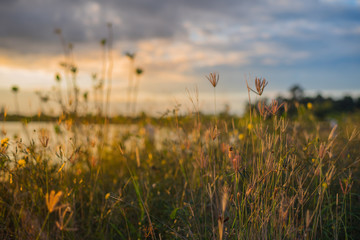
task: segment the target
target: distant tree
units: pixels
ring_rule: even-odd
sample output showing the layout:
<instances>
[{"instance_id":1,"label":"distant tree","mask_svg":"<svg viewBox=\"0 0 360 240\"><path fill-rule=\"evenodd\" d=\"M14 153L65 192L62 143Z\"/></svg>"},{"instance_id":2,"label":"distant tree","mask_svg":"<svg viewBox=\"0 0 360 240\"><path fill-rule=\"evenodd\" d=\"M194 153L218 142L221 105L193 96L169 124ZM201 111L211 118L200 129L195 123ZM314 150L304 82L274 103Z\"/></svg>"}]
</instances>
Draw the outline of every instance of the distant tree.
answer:
<instances>
[{"instance_id":1,"label":"distant tree","mask_svg":"<svg viewBox=\"0 0 360 240\"><path fill-rule=\"evenodd\" d=\"M295 85L291 87L290 90L292 100L297 100L297 101L301 100L304 96L304 92L303 88L298 85Z\"/></svg>"},{"instance_id":2,"label":"distant tree","mask_svg":"<svg viewBox=\"0 0 360 240\"><path fill-rule=\"evenodd\" d=\"M355 105L354 101L351 96L345 96L345 97L337 102L336 106L338 111L353 111L355 109Z\"/></svg>"},{"instance_id":3,"label":"distant tree","mask_svg":"<svg viewBox=\"0 0 360 240\"><path fill-rule=\"evenodd\" d=\"M323 103L325 100L321 94L319 93L318 93L314 100L315 102L319 103Z\"/></svg>"},{"instance_id":4,"label":"distant tree","mask_svg":"<svg viewBox=\"0 0 360 240\"><path fill-rule=\"evenodd\" d=\"M14 94L15 103L16 109L16 113L19 114L19 105L18 98L17 94L19 90L19 87L15 85L11 87L11 89Z\"/></svg>"},{"instance_id":5,"label":"distant tree","mask_svg":"<svg viewBox=\"0 0 360 240\"><path fill-rule=\"evenodd\" d=\"M360 109L360 97L358 97L356 103L356 108L359 109Z\"/></svg>"}]
</instances>

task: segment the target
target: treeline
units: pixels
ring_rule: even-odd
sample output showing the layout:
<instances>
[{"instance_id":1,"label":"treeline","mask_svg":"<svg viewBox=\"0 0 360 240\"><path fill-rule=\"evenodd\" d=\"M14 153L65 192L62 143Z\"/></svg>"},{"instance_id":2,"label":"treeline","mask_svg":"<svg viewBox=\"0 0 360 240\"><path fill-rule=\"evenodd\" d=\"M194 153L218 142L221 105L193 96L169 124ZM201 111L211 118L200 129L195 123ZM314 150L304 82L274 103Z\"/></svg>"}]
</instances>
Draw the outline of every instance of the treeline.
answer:
<instances>
[{"instance_id":1,"label":"treeline","mask_svg":"<svg viewBox=\"0 0 360 240\"><path fill-rule=\"evenodd\" d=\"M289 89L289 97L278 96L276 99L280 105L286 105L287 111L287 115L292 116L297 115L299 106L310 109L314 115L320 119L347 113L360 112L360 96L356 98L346 95L341 98L323 97L320 93L313 97L305 96L304 89L297 84ZM179 106L176 106L174 110L168 110L163 114L156 117L150 116L143 112L136 116L132 116L120 115L108 118L99 116L95 114L88 114L81 116L76 116L81 122L96 123L102 124L106 121L110 123L130 123L149 122L166 121L174 117L178 117L187 119L187 116L176 115L175 112L179 111ZM43 113L40 115L27 116L16 114L7 115L4 106L0 110L0 121L18 121L27 122L46 121L54 122L58 121L59 116L50 116ZM230 106L226 105L224 110L217 115L222 118L233 118L238 116L230 114ZM211 114L209 115L200 112L199 114L206 119L211 119ZM249 106L246 102L245 110L245 114L248 113ZM257 108L258 102L257 102L252 105L253 108ZM284 107L281 107L280 112L284 112ZM270 103L265 97L263 101ZM67 116L70 118L74 116Z\"/></svg>"},{"instance_id":2,"label":"treeline","mask_svg":"<svg viewBox=\"0 0 360 240\"><path fill-rule=\"evenodd\" d=\"M281 96L277 96L277 101L281 104L286 104L287 110L287 114L291 116L297 114L299 106L302 106L312 111L315 116L321 119L323 119L327 117L336 116L340 114L352 113L360 110L360 96L356 98L346 95L341 98L323 97L320 93L313 97L305 96L303 88L298 85L295 85L289 89L290 95L288 98Z\"/></svg>"}]
</instances>

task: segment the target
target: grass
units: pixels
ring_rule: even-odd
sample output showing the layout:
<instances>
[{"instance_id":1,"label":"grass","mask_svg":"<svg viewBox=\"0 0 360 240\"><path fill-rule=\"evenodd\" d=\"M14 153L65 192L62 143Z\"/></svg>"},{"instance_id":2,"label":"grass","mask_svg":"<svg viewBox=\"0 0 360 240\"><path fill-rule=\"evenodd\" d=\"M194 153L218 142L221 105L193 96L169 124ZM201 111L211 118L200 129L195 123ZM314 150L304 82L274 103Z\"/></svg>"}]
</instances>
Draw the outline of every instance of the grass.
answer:
<instances>
[{"instance_id":1,"label":"grass","mask_svg":"<svg viewBox=\"0 0 360 240\"><path fill-rule=\"evenodd\" d=\"M357 224L360 218L359 163L359 114L355 113L342 116L334 127L330 121L321 121L315 116L311 105L294 102L292 107L273 100L270 105L261 100L261 96L268 83L265 79L256 78L254 91L249 85L251 81L247 80L249 103L248 111L242 118L216 113L216 87L219 81L219 75L213 72L207 77L214 90L214 115L206 116L200 113L197 89L187 92L193 109L188 115L178 116L178 106L158 120L144 116L118 120L136 125L135 129L129 128L124 132L110 132L108 115L113 63L112 54L112 27L108 24L109 40L100 41L103 55L100 79L93 73L94 88L91 94L95 100L96 115L79 114L79 110L90 109L88 92L83 93L83 102L77 83L78 69L74 62L71 45L64 40L60 30L56 30L64 49L65 61L61 63L65 74L56 74L55 79L57 83L53 100L58 103L62 112L55 122L55 137L47 130L37 128L38 137L25 142L19 137L7 136L6 129L2 132L0 150L0 239L356 239L360 233ZM142 68L134 69L133 62L135 54L128 54L131 64L127 108L130 113L131 93L135 94L133 109L135 109L138 84L132 85L133 74L142 74ZM259 94L260 101L256 107L250 103L252 94ZM23 119L22 126L25 131L33 131L27 126L28 119ZM298 112L288 117L287 111L289 107ZM43 104L50 99L40 94ZM13 89L16 102L19 88ZM1 118L6 122L6 110ZM63 80L67 84L65 89L61 85Z\"/></svg>"},{"instance_id":2,"label":"grass","mask_svg":"<svg viewBox=\"0 0 360 240\"><path fill-rule=\"evenodd\" d=\"M359 192L359 125L356 114L343 117L334 128L327 122L319 122L305 106L299 106L296 118L288 119L285 111L279 115L277 102L259 110L253 108L251 112L243 117L218 117L215 123L198 112L196 96L188 92L195 111L180 118L175 110L167 121L155 126L156 132L165 129L174 136L157 141L146 122L138 122L137 130L105 139L100 125L92 125L82 120L71 126L73 116L67 116L58 124L63 130L57 134L82 132L82 137L74 134L71 144L57 143L46 130L39 131L39 138L25 144L18 138L2 138L0 160L0 235L1 239L250 239L356 239L359 233L357 226L360 217Z\"/></svg>"}]
</instances>

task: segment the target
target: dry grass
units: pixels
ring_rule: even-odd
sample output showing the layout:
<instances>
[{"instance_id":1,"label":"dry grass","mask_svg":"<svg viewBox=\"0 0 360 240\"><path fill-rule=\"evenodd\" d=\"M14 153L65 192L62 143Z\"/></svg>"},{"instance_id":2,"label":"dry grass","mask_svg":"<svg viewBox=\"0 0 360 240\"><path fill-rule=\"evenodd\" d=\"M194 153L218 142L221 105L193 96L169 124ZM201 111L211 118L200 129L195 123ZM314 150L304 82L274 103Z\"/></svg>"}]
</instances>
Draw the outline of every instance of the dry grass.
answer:
<instances>
[{"instance_id":1,"label":"dry grass","mask_svg":"<svg viewBox=\"0 0 360 240\"><path fill-rule=\"evenodd\" d=\"M258 109L251 109L251 114L241 118L232 117L216 118L215 123L208 117L200 115L197 89L193 92L187 91L193 107L188 116L179 117L176 110L163 125L151 126L145 122L139 124L136 130L105 139L102 126L79 121L74 114L65 114L59 118L58 124L63 130L61 134L72 136L70 144L56 141L44 130L39 131L39 139L26 144L19 139L2 136L0 152L0 239L216 239L356 239L359 233L357 226L360 217L359 192L359 126L355 115L342 118L334 128L327 122L318 122L313 116L310 108L298 106L299 114L292 120L286 118L286 109L281 116L279 110L283 106L274 101L268 106L263 102L258 105ZM255 83L257 95L262 95L267 82L258 78ZM154 127L156 132L166 129L171 137L159 141L154 134ZM208 77L215 91L219 78L216 73Z\"/></svg>"}]
</instances>

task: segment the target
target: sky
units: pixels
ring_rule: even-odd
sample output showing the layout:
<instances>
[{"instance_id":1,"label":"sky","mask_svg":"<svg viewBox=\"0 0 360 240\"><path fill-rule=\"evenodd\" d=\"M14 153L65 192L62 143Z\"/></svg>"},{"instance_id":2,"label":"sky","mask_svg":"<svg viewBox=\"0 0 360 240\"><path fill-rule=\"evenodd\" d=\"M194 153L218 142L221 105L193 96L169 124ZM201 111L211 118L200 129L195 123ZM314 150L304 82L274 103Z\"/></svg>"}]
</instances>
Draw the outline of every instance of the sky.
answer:
<instances>
[{"instance_id":1,"label":"sky","mask_svg":"<svg viewBox=\"0 0 360 240\"><path fill-rule=\"evenodd\" d=\"M218 109L222 110L227 103L233 113L241 113L247 98L245 78L249 78L251 83L255 77L265 78L269 83L264 94L269 98L287 94L289 88L295 84L302 86L309 95L318 93L337 97L348 94L356 97L360 96L360 0L223 0L121 0L86 1L82 0L0 0L0 107L4 107L10 112L16 111L15 99L10 89L15 85L19 86L18 98L21 113L33 113L41 110L51 112L57 111L56 104L52 103L47 107L42 106L34 91L40 91L50 96L50 103L56 98L53 89L56 84L54 77L56 73L63 74L63 68L58 64L64 60L62 44L54 30L61 29L64 40L73 45L73 59L78 69L77 82L82 92L88 91L90 101L94 101L92 73L102 74L102 49L100 41L108 36L108 23L112 23L114 64L111 109L111 114L125 114L129 71L129 60L125 55L126 51L136 53L135 66L145 70L140 79L138 111L144 111L157 115L180 104L185 111L192 108L186 89L198 88L200 109L205 112L213 111L213 88L205 77L211 72L219 72L219 82L216 88ZM61 87L66 90L66 82L62 81Z\"/></svg>"}]
</instances>

